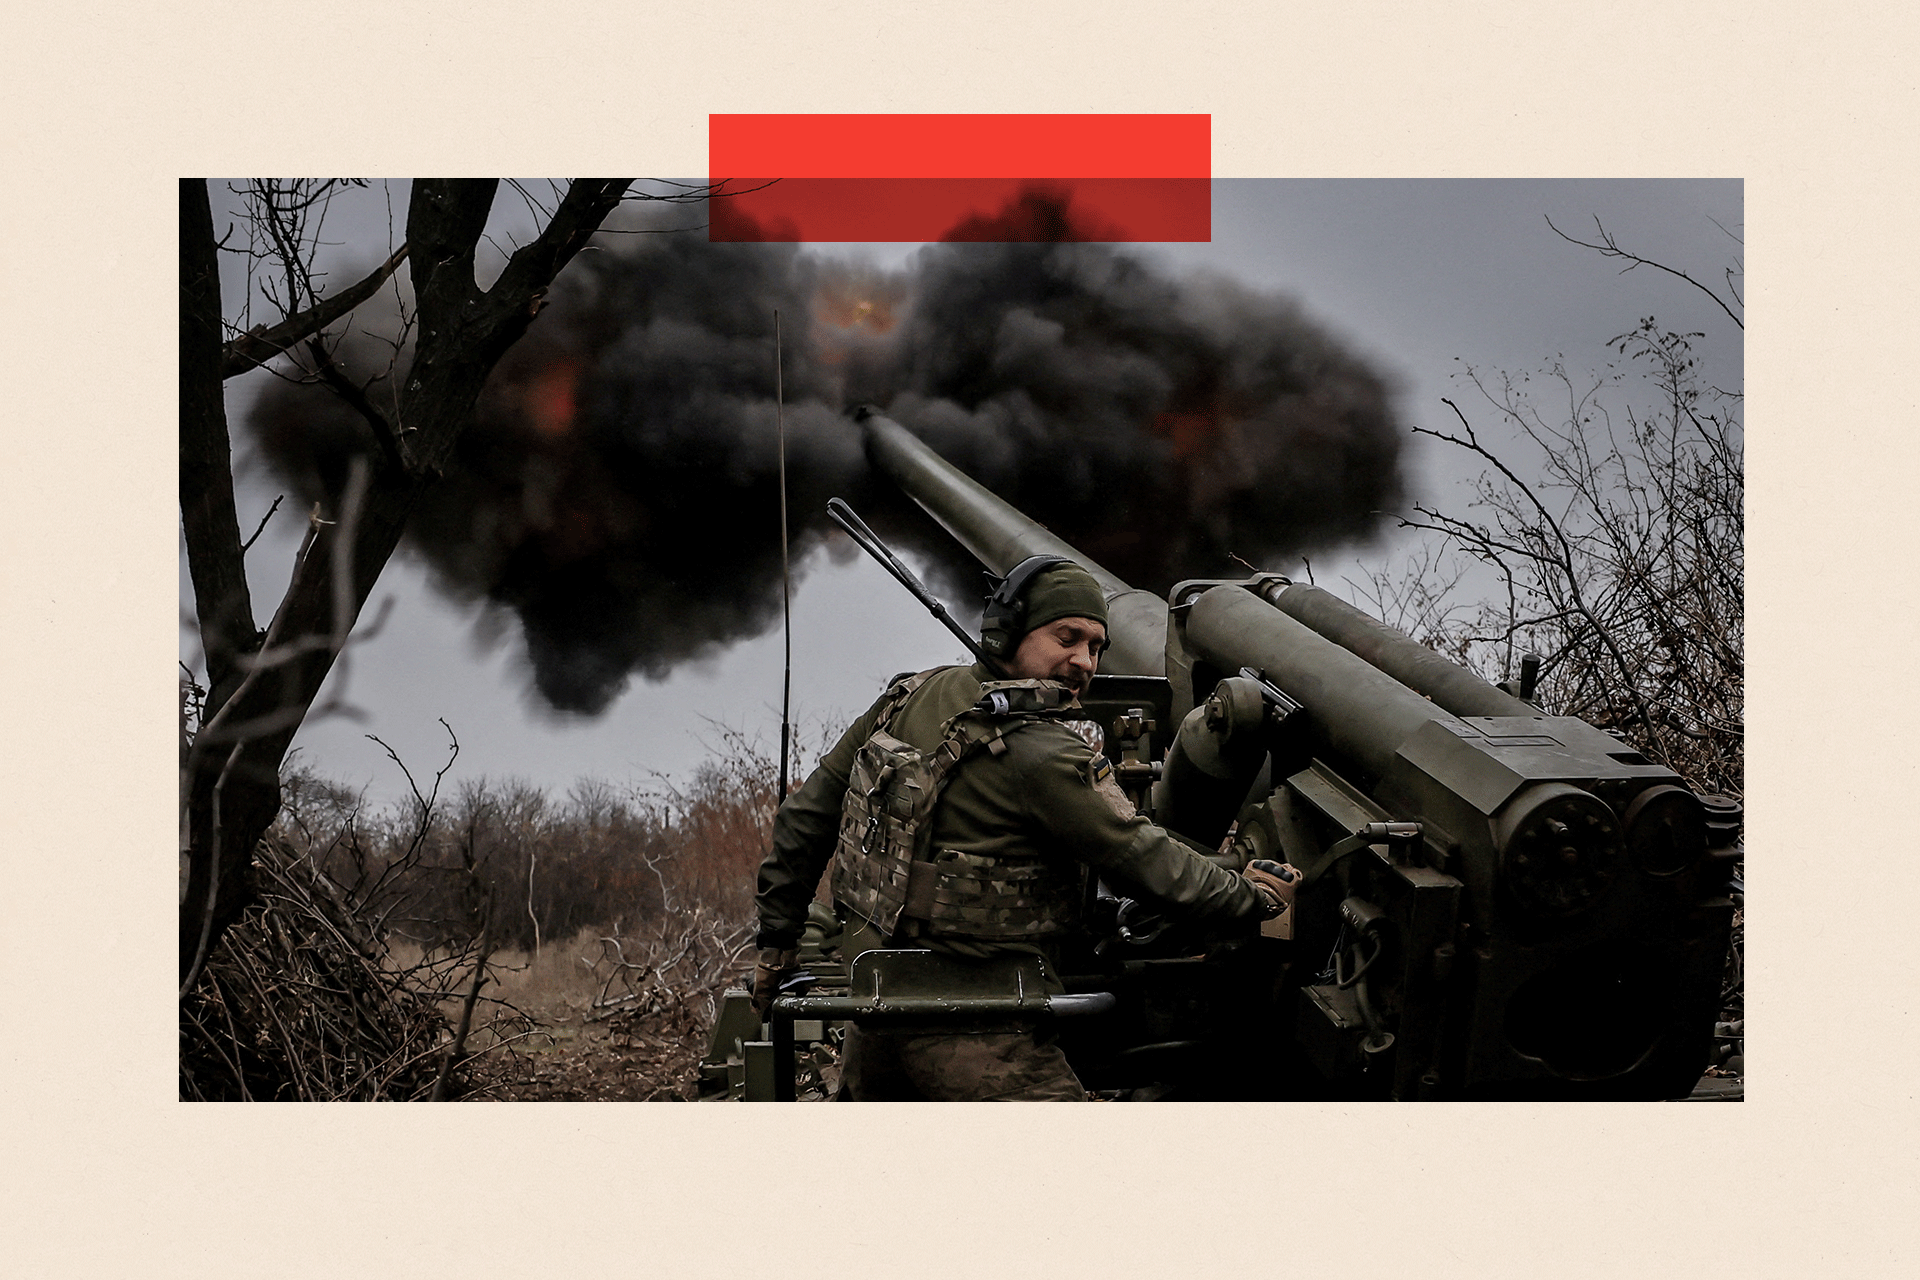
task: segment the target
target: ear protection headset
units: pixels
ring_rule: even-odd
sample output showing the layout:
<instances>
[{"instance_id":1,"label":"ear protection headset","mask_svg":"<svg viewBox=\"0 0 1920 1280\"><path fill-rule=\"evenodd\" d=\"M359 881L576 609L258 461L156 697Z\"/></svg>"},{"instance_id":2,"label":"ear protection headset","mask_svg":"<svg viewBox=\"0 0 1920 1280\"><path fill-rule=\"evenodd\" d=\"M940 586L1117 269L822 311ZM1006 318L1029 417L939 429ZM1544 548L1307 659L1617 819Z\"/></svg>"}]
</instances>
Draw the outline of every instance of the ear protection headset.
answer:
<instances>
[{"instance_id":1,"label":"ear protection headset","mask_svg":"<svg viewBox=\"0 0 1920 1280\"><path fill-rule=\"evenodd\" d=\"M981 646L990 657L1003 660L1013 652L1026 629L1024 623L1028 610L1025 592L1035 576L1056 566L1074 563L1068 557L1049 555L1035 555L1018 562L998 584L986 603L981 625Z\"/></svg>"}]
</instances>

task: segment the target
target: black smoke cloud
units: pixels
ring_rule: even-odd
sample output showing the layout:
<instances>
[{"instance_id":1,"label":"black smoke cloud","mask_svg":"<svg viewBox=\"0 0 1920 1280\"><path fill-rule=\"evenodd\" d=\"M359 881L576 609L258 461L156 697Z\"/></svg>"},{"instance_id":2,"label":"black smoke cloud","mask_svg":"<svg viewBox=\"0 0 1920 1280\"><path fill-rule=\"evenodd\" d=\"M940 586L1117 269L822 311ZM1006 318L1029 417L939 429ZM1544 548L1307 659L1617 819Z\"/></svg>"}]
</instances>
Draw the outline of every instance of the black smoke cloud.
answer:
<instances>
[{"instance_id":1,"label":"black smoke cloud","mask_svg":"<svg viewBox=\"0 0 1920 1280\"><path fill-rule=\"evenodd\" d=\"M1294 304L1221 281L1175 281L1128 252L1093 243L948 243L924 248L904 274L843 267L783 244L711 244L697 235L643 236L575 260L540 319L495 371L447 472L411 518L406 540L449 594L510 609L524 630L537 692L557 710L599 712L638 674L650 680L778 624L780 567L773 313L781 315L790 525L796 563L828 534L826 499L845 497L879 530L932 558L936 587L959 606L977 608L980 570L869 468L847 405L873 402L989 487L1123 578L1163 593L1179 578L1238 573L1231 556L1260 564L1367 533L1400 495L1399 439L1385 379L1302 318ZM273 468L309 500L337 489L352 453L373 449L364 425L323 391L281 382L262 395L248 421ZM368 343L345 354L362 369L377 355ZM1044 196L1009 214L1045 218Z\"/></svg>"}]
</instances>

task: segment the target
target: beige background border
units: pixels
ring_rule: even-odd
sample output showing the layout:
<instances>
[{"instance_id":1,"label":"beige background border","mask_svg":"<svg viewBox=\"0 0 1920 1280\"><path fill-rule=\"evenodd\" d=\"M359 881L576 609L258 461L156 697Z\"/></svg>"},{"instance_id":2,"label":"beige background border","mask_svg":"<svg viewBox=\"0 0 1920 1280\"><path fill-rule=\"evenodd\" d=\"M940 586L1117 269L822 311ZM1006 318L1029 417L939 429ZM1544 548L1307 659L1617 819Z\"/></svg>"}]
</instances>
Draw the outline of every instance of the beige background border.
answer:
<instances>
[{"instance_id":1,"label":"beige background border","mask_svg":"<svg viewBox=\"0 0 1920 1280\"><path fill-rule=\"evenodd\" d=\"M0 528L8 609L7 853L6 1220L19 1275L182 1276L437 1273L1107 1275L1326 1273L1437 1276L1896 1275L1914 1271L1913 998L1904 981L1916 865L1902 810L1913 796L1911 643L1912 444L1914 73L1895 5L1784 8L1763 23L1750 5L1450 6L1348 5L1343 17L1267 5L1011 4L734 4L718 19L691 7L341 4L274 11L236 5L72 7L8 28L5 358L12 420ZM1753 906L1751 1100L1741 1106L874 1110L634 1107L190 1108L173 1102L171 807L176 534L173 338L175 178L210 172L701 172L707 111L1210 110L1221 176L1744 176L1754 325L1750 346Z\"/></svg>"}]
</instances>

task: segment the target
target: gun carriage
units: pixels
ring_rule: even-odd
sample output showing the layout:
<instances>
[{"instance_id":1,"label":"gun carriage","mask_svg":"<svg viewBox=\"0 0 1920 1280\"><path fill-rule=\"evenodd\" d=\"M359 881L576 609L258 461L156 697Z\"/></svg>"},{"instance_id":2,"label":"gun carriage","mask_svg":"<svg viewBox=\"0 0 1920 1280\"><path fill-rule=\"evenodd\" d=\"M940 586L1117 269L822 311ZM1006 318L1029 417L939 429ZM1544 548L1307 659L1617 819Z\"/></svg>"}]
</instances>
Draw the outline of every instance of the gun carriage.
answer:
<instances>
[{"instance_id":1,"label":"gun carriage","mask_svg":"<svg viewBox=\"0 0 1920 1280\"><path fill-rule=\"evenodd\" d=\"M1046 975L1015 964L982 974L979 992L938 997L915 988L912 952L871 953L849 969L833 951L836 923L820 910L803 949L804 971L764 1034L743 993L729 993L702 1076L711 1096L792 1097L794 1045L820 1039L836 1019L966 1025L1057 1018L1061 1043L1087 1087L1145 1098L1665 1098L1685 1095L1708 1064L1733 916L1727 882L1739 852L1741 808L1730 798L1700 794L1611 734L1533 705L1531 666L1514 689L1496 687L1317 587L1274 574L1180 582L1166 599L1132 587L974 482L897 423L861 409L870 460L993 574L1031 555L1067 555L1094 573L1108 599L1110 647L1082 704L1140 809L1232 870L1260 857L1289 861L1307 875L1292 911L1254 936L1213 937L1158 920L1096 880L1088 883L1084 932L1063 955L1065 996L1039 994Z\"/></svg>"}]
</instances>

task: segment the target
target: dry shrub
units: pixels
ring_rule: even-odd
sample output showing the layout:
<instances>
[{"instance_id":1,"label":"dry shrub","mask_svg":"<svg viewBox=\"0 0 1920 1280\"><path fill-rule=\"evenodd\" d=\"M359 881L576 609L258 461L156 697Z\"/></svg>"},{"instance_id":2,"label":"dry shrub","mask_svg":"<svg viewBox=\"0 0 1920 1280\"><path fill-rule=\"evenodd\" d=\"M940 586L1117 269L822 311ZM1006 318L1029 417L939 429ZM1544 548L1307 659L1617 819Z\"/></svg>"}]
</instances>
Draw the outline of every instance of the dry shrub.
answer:
<instances>
[{"instance_id":1,"label":"dry shrub","mask_svg":"<svg viewBox=\"0 0 1920 1280\"><path fill-rule=\"evenodd\" d=\"M196 990L182 1005L182 1097L195 1098L419 1098L457 1095L468 1086L476 1054L552 1045L558 1023L577 1020L644 1065L627 1096L685 1097L722 988L741 977L752 947L754 874L770 836L778 760L743 733L722 728L717 752L679 786L664 778L620 790L596 780L577 784L560 800L522 781L468 781L443 800L437 786L379 810L307 769L283 779L284 809L254 868L262 900L216 949ZM483 1071L487 1089L510 1088L511 1067Z\"/></svg>"},{"instance_id":2,"label":"dry shrub","mask_svg":"<svg viewBox=\"0 0 1920 1280\"><path fill-rule=\"evenodd\" d=\"M1650 318L1611 342L1618 363L1585 378L1560 361L1536 377L1465 370L1475 416L1489 413L1515 435L1516 444L1499 452L1478 433L1469 414L1456 406L1459 432L1417 430L1478 456L1487 464L1465 515L1420 506L1406 525L1441 534L1450 547L1493 568L1503 591L1478 606L1459 602L1460 570L1430 545L1400 576L1377 571L1359 591L1369 609L1492 681L1512 681L1527 650L1543 657L1537 701L1550 714L1577 716L1618 735L1701 790L1744 794L1744 437L1741 395L1706 383L1688 335L1662 329Z\"/></svg>"},{"instance_id":3,"label":"dry shrub","mask_svg":"<svg viewBox=\"0 0 1920 1280\"><path fill-rule=\"evenodd\" d=\"M681 784L659 777L623 789L592 778L575 784L562 799L524 781L477 779L459 784L449 801L428 796L378 810L308 770L295 770L286 778L278 833L365 905L371 929L430 951L479 937L479 896L488 898L492 948L539 954L554 941L590 930L620 938L647 936L660 946L683 933L722 935L750 921L755 873L769 841L778 763L756 740L723 726L716 752ZM688 954L697 968L711 958L697 945Z\"/></svg>"},{"instance_id":4,"label":"dry shrub","mask_svg":"<svg viewBox=\"0 0 1920 1280\"><path fill-rule=\"evenodd\" d=\"M256 903L226 932L180 1007L180 1070L182 1099L283 1101L408 1100L457 1095L464 1086L448 1022L439 1012L461 979L463 956L398 958L368 928L354 901L286 841L270 836L257 847L253 870L260 892ZM512 1010L495 1007L485 1019L492 1043L504 1043L526 1028Z\"/></svg>"}]
</instances>

